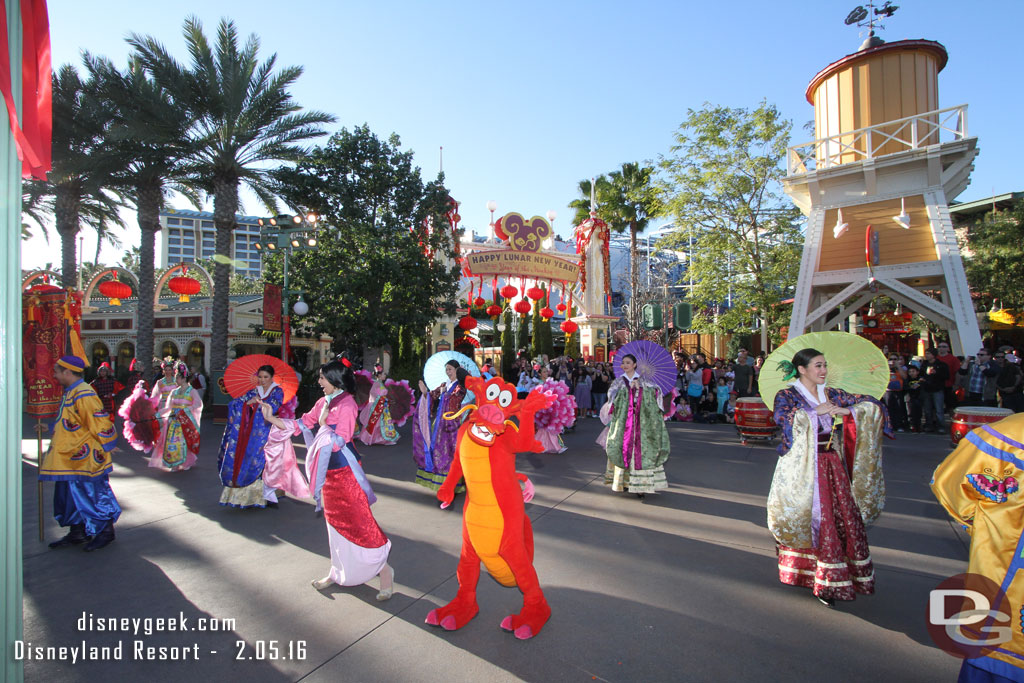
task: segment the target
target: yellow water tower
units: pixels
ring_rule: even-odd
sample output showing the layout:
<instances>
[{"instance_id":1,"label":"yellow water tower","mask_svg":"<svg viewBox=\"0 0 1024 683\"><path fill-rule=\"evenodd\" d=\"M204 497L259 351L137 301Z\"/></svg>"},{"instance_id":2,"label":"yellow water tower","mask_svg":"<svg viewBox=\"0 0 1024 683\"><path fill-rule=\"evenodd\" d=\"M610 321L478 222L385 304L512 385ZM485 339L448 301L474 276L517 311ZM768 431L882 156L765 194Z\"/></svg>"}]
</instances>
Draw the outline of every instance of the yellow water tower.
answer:
<instances>
[{"instance_id":1,"label":"yellow water tower","mask_svg":"<svg viewBox=\"0 0 1024 683\"><path fill-rule=\"evenodd\" d=\"M816 140L789 148L785 191L808 218L805 243L789 334L839 328L848 315L883 294L948 330L955 354L974 353L981 345L981 338L947 204L967 187L977 152L977 138L968 136L967 105L939 108L938 75L948 61L945 47L931 40L903 40L886 44L872 33L872 37L856 52L830 64L811 80L805 96L814 107Z\"/></svg>"}]
</instances>

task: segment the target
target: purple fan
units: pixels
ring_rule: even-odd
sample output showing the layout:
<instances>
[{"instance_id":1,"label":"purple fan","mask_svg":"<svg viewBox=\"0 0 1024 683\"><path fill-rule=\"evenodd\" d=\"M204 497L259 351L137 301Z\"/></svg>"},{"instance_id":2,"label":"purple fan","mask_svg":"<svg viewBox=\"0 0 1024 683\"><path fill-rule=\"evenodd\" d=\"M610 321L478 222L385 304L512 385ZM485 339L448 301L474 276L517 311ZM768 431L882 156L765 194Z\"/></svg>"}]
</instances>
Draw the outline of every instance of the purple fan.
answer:
<instances>
[{"instance_id":1,"label":"purple fan","mask_svg":"<svg viewBox=\"0 0 1024 683\"><path fill-rule=\"evenodd\" d=\"M617 350L613 363L613 370L616 377L623 375L621 363L623 357L629 353L637 359L637 373L643 379L656 385L665 393L670 393L677 383L677 369L674 361L668 351L656 343L644 340L634 340Z\"/></svg>"}]
</instances>

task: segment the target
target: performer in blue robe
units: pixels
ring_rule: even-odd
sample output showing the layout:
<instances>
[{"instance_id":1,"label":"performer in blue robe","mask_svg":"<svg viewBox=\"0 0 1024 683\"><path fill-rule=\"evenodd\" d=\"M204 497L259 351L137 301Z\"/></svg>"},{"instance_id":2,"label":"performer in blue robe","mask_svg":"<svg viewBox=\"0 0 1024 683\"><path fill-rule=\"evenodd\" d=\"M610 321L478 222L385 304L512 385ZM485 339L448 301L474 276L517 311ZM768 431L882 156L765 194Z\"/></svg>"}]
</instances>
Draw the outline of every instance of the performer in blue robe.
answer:
<instances>
[{"instance_id":1,"label":"performer in blue robe","mask_svg":"<svg viewBox=\"0 0 1024 683\"><path fill-rule=\"evenodd\" d=\"M266 422L260 408L260 402L270 405L275 414L280 410L284 395L283 389L273 381L274 367L268 365L260 367L257 375L258 385L242 396L232 400L229 405L228 423L223 437L218 460L218 465L221 481L224 486L220 500L221 505L243 508L256 507L266 507L262 477L265 464L264 450L270 431L270 424Z\"/></svg>"}]
</instances>

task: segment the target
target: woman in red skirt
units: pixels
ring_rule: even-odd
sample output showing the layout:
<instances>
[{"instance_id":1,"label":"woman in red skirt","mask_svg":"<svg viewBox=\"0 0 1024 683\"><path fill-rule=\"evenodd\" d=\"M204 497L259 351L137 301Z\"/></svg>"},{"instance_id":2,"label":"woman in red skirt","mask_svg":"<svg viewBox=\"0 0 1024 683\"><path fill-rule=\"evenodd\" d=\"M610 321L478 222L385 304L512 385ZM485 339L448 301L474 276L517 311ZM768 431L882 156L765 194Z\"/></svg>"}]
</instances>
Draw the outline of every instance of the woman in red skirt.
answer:
<instances>
[{"instance_id":1,"label":"woman in red skirt","mask_svg":"<svg viewBox=\"0 0 1024 683\"><path fill-rule=\"evenodd\" d=\"M825 386L828 368L824 354L809 347L798 352L790 362L784 360L780 368L792 383L775 396L773 417L782 430L780 456L768 498L768 525L777 542L779 577L783 583L811 588L818 600L831 607L836 600L852 601L857 593L874 593L874 575L865 528L880 515L885 496L881 462L881 434L893 435L886 408L875 398Z\"/></svg>"},{"instance_id":2,"label":"woman in red skirt","mask_svg":"<svg viewBox=\"0 0 1024 683\"><path fill-rule=\"evenodd\" d=\"M310 411L298 420L288 420L275 416L269 404L262 404L264 418L277 429L271 432L271 439L279 438L280 430L303 435L307 445L306 468L310 489L319 509L323 507L329 540L331 567L327 575L311 583L318 591L333 585L351 586L363 584L378 576L380 584L377 600L388 600L393 594L394 569L387 562L392 544L373 517L370 507L376 499L363 471L352 440L356 432L358 411L353 395L355 391L355 379L348 359L328 362L320 368L319 382L324 394Z\"/></svg>"}]
</instances>

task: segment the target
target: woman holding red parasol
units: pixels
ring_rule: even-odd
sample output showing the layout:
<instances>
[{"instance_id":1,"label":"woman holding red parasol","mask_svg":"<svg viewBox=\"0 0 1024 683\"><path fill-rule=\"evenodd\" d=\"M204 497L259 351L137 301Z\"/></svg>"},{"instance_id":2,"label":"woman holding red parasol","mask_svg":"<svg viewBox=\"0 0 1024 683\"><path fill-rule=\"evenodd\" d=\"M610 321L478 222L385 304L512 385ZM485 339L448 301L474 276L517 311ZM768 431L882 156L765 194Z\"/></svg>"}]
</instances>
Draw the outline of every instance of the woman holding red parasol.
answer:
<instances>
[{"instance_id":1,"label":"woman holding red parasol","mask_svg":"<svg viewBox=\"0 0 1024 683\"><path fill-rule=\"evenodd\" d=\"M266 460L264 451L270 431L270 424L266 420L260 404L269 406L271 414L277 413L284 402L284 390L275 380L276 369L272 363L259 366L256 375L257 385L229 403L228 422L221 444L218 465L221 481L224 487L220 500L221 505L240 508L265 507L268 502L265 493L263 477ZM269 503L276 507L276 497ZM236 360L233 365L247 358Z\"/></svg>"},{"instance_id":2,"label":"woman holding red parasol","mask_svg":"<svg viewBox=\"0 0 1024 683\"><path fill-rule=\"evenodd\" d=\"M164 394L159 405L155 406L161 426L160 432L149 459L149 466L167 471L180 471L190 469L196 461L200 444L200 421L203 408L203 402L198 392L189 383L189 372L184 362L179 362L172 364L175 388Z\"/></svg>"}]
</instances>

